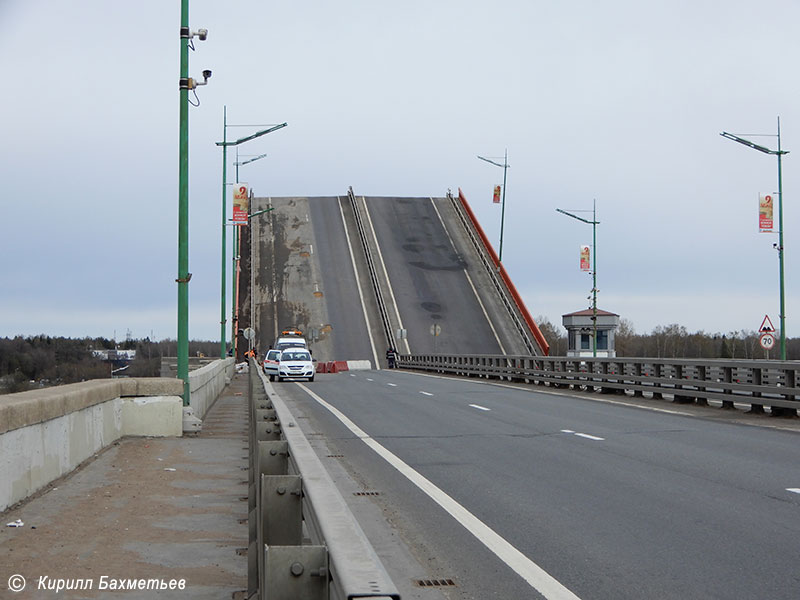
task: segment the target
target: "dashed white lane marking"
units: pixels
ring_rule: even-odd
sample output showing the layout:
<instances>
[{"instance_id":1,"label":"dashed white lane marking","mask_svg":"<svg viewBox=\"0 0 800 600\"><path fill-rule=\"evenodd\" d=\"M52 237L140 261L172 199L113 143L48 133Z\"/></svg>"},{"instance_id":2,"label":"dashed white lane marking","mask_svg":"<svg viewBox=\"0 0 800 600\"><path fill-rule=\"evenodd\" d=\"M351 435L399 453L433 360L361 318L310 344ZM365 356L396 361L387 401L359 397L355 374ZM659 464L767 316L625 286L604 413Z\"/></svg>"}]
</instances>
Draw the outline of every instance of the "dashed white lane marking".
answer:
<instances>
[{"instance_id":1,"label":"dashed white lane marking","mask_svg":"<svg viewBox=\"0 0 800 600\"><path fill-rule=\"evenodd\" d=\"M368 379L366 380L371 382L375 380L371 378L366 378Z\"/></svg>"},{"instance_id":2,"label":"dashed white lane marking","mask_svg":"<svg viewBox=\"0 0 800 600\"><path fill-rule=\"evenodd\" d=\"M793 493L800 494L800 488L786 488L786 490Z\"/></svg>"},{"instance_id":3,"label":"dashed white lane marking","mask_svg":"<svg viewBox=\"0 0 800 600\"><path fill-rule=\"evenodd\" d=\"M575 435L583 438L592 440L597 441L604 441L606 438L599 437L584 433L576 432L572 430L562 429L561 432Z\"/></svg>"},{"instance_id":4,"label":"dashed white lane marking","mask_svg":"<svg viewBox=\"0 0 800 600\"><path fill-rule=\"evenodd\" d=\"M428 396L433 396L433 394L428 392L422 391L419 392L422 394Z\"/></svg>"},{"instance_id":5,"label":"dashed white lane marking","mask_svg":"<svg viewBox=\"0 0 800 600\"><path fill-rule=\"evenodd\" d=\"M442 490L372 438L340 411L299 382L297 385L340 420L350 431L415 485L448 513L477 539L535 589L547 600L581 600L576 595L497 533Z\"/></svg>"},{"instance_id":6,"label":"dashed white lane marking","mask_svg":"<svg viewBox=\"0 0 800 600\"><path fill-rule=\"evenodd\" d=\"M577 433L577 431L574 435L587 439L598 441L604 441L605 438L594 436L589 434L581 433Z\"/></svg>"},{"instance_id":7,"label":"dashed white lane marking","mask_svg":"<svg viewBox=\"0 0 800 600\"><path fill-rule=\"evenodd\" d=\"M387 383L388 386L397 387L397 384L393 383Z\"/></svg>"},{"instance_id":8,"label":"dashed white lane marking","mask_svg":"<svg viewBox=\"0 0 800 600\"><path fill-rule=\"evenodd\" d=\"M485 411L489 411L492 409L475 404L469 404L470 407L480 410Z\"/></svg>"}]
</instances>

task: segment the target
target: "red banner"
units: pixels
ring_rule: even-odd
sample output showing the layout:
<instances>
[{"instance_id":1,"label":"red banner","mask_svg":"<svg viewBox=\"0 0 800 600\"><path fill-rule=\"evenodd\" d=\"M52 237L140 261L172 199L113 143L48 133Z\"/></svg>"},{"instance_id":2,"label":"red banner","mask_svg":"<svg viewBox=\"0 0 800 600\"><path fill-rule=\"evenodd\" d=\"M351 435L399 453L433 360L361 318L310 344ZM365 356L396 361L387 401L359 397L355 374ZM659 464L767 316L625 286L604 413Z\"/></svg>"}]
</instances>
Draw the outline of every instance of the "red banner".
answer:
<instances>
[{"instance_id":1,"label":"red banner","mask_svg":"<svg viewBox=\"0 0 800 600\"><path fill-rule=\"evenodd\" d=\"M590 260L590 246L582 245L580 252L580 269L583 271L591 271Z\"/></svg>"},{"instance_id":2,"label":"red banner","mask_svg":"<svg viewBox=\"0 0 800 600\"><path fill-rule=\"evenodd\" d=\"M773 201L773 197L771 194L761 193L759 196L759 232L773 232L773 212L774 208Z\"/></svg>"},{"instance_id":3,"label":"red banner","mask_svg":"<svg viewBox=\"0 0 800 600\"><path fill-rule=\"evenodd\" d=\"M249 212L249 192L247 184L243 184L234 184L233 203L233 222L237 225L247 225Z\"/></svg>"},{"instance_id":4,"label":"red banner","mask_svg":"<svg viewBox=\"0 0 800 600\"><path fill-rule=\"evenodd\" d=\"M502 186L498 185L494 187L493 202L497 204L501 202L501 187Z\"/></svg>"}]
</instances>

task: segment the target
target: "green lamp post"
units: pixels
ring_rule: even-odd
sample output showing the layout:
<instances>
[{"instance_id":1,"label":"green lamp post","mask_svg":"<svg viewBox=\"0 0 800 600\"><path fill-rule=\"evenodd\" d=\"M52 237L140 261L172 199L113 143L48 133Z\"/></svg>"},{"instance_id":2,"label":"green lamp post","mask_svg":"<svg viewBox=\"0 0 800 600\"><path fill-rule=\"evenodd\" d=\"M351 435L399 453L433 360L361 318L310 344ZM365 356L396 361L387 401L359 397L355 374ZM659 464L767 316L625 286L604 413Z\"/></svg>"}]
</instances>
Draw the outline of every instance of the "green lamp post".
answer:
<instances>
[{"instance_id":1,"label":"green lamp post","mask_svg":"<svg viewBox=\"0 0 800 600\"><path fill-rule=\"evenodd\" d=\"M223 117L223 141L214 143L223 148L222 183L222 240L221 277L220 358L225 358L226 352L226 244L226 229L227 225L226 218L227 209L226 205L227 185L227 147L237 145L236 180L238 184L238 166L266 157L265 153L255 158L239 163L238 158L238 145L272 132L287 126L286 122L257 132L251 135L229 142L227 140L227 113L225 105ZM234 230L234 266L237 259L237 237L238 230ZM233 291L236 289L236 273L234 268L232 278ZM236 334L234 329L236 324L232 322L232 328L231 339L233 344Z\"/></svg>"},{"instance_id":2,"label":"green lamp post","mask_svg":"<svg viewBox=\"0 0 800 600\"><path fill-rule=\"evenodd\" d=\"M766 154L777 156L778 180L778 230L779 240L776 248L778 252L779 264L779 299L780 313L779 317L780 323L780 350L781 360L786 360L785 306L784 254L784 233L782 204L783 199L782 186L782 156L790 152L781 149L780 120L778 116L777 127L777 150L770 149L728 132L722 132L720 135Z\"/></svg>"},{"instance_id":3,"label":"green lamp post","mask_svg":"<svg viewBox=\"0 0 800 600\"><path fill-rule=\"evenodd\" d=\"M559 212L585 223L592 225L592 233L593 237L592 248L592 274L593 278L592 299L592 306L593 314L592 318L593 324L593 357L597 356L597 271L596 231L596 226L600 223L596 219L596 201L593 200L593 208L592 212L593 216L591 221L561 209L555 209Z\"/></svg>"},{"instance_id":4,"label":"green lamp post","mask_svg":"<svg viewBox=\"0 0 800 600\"><path fill-rule=\"evenodd\" d=\"M504 155L504 160L502 164L481 156L477 156L479 159L499 167L503 168L503 181L502 190L501 213L501 225L500 229L499 254L498 259L502 262L503 241L504 225L505 200L506 190L507 170L510 166L507 161L507 148Z\"/></svg>"}]
</instances>

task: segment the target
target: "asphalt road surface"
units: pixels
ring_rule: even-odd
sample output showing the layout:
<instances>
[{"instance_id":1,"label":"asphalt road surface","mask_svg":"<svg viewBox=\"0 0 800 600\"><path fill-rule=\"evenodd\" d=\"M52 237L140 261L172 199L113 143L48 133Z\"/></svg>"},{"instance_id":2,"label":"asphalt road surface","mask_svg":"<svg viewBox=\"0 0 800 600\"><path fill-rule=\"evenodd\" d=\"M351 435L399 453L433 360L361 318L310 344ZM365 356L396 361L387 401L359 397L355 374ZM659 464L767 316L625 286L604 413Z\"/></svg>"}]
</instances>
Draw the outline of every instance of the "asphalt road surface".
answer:
<instances>
[{"instance_id":1,"label":"asphalt road surface","mask_svg":"<svg viewBox=\"0 0 800 600\"><path fill-rule=\"evenodd\" d=\"M448 598L579 598L583 600L658 599L795 599L800 597L800 492L800 438L798 433L689 417L661 409L650 410L493 384L384 370L318 376L315 384L276 384L276 390L305 418L300 424L323 439L353 477L378 494L370 497L431 576L451 578L456 585L440 589ZM320 402L328 403L353 423L347 426Z\"/></svg>"}]
</instances>

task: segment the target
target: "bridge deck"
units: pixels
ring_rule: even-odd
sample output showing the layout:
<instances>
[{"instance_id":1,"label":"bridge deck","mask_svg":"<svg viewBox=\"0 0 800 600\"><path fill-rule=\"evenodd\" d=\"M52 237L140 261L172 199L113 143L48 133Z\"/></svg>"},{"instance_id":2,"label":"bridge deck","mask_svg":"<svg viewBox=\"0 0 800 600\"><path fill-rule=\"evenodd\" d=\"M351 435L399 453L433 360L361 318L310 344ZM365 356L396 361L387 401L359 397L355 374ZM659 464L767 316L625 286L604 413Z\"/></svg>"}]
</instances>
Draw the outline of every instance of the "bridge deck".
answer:
<instances>
[{"instance_id":1,"label":"bridge deck","mask_svg":"<svg viewBox=\"0 0 800 600\"><path fill-rule=\"evenodd\" d=\"M27 588L14 598L41 598L53 594L36 590L39 585L57 585L60 578L66 584L80 579L92 581L92 590L61 591L61 598L100 598L110 593L99 589L104 581L140 579L185 580L185 589L158 593L159 598L182 598L209 599L230 598L247 587L247 558L236 551L247 546L247 472L240 469L247 466L247 375L236 375L206 416L202 433L197 437L175 438L128 438L112 446L87 465L49 487L43 494L5 513L0 534L0 573L3 584L14 574L25 576ZM153 591L125 592L125 598L152 598ZM24 526L17 528L5 527L8 521L23 520Z\"/></svg>"}]
</instances>

